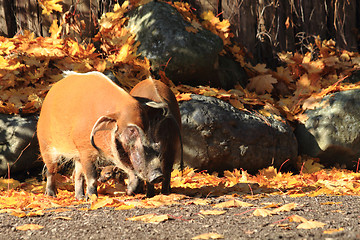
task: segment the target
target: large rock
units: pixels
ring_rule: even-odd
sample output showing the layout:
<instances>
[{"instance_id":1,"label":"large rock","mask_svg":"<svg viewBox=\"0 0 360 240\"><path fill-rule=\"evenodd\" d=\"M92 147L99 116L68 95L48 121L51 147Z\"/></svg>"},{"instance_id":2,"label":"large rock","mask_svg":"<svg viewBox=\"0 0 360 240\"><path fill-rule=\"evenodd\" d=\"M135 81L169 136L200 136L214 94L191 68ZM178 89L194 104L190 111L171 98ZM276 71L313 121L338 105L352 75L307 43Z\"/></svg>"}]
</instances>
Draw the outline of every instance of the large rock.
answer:
<instances>
[{"instance_id":1,"label":"large rock","mask_svg":"<svg viewBox=\"0 0 360 240\"><path fill-rule=\"evenodd\" d=\"M192 100L180 103L183 128L182 132L184 149L184 161L186 165L201 170L207 170L220 172L227 169L241 168L250 172L254 173L258 170L272 165L278 168L288 159L293 160L288 163L284 164L284 168L290 166L297 157L297 144L296 139L292 131L288 125L276 120L269 118L261 117L257 114L239 110L224 101L210 97L195 95L191 95Z\"/></svg>"},{"instance_id":2,"label":"large rock","mask_svg":"<svg viewBox=\"0 0 360 240\"><path fill-rule=\"evenodd\" d=\"M313 110L308 110L304 113L309 117L304 125L299 125L295 131L299 144L299 152L313 157L319 157L322 163L328 166L338 165L352 169L357 167L358 158L360 157L360 89L338 92L324 97L317 108Z\"/></svg>"},{"instance_id":3,"label":"large rock","mask_svg":"<svg viewBox=\"0 0 360 240\"><path fill-rule=\"evenodd\" d=\"M175 82L180 82L186 84L207 84L212 83L215 87L220 85L216 70L218 63L218 53L223 49L223 43L220 37L201 27L197 33L187 31L186 28L191 26L190 22L185 21L175 8L164 2L151 2L137 8L129 14L128 28L136 35L136 40L141 43L137 51L150 60L153 69L162 69L166 68L166 73L169 78Z\"/></svg>"},{"instance_id":4,"label":"large rock","mask_svg":"<svg viewBox=\"0 0 360 240\"><path fill-rule=\"evenodd\" d=\"M20 175L24 176L31 175L31 171L35 169L37 172L41 171L43 164L41 160L39 160L39 148L35 131L36 133L37 116L29 116L25 117L10 115L0 114L0 176L5 176L8 172L8 164L9 164L11 177L15 175Z\"/></svg>"}]
</instances>

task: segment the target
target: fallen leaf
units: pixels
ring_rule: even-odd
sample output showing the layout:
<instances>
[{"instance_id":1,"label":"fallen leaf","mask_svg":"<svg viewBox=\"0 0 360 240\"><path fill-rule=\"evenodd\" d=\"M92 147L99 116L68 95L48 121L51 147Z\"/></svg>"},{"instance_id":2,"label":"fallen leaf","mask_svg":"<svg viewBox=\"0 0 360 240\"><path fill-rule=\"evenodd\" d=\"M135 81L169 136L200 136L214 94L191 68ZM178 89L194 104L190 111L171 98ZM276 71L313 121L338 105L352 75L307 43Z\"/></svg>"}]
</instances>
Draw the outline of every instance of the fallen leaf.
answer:
<instances>
[{"instance_id":1,"label":"fallen leaf","mask_svg":"<svg viewBox=\"0 0 360 240\"><path fill-rule=\"evenodd\" d=\"M323 231L324 234L333 234L339 232L344 231L344 228L341 228L337 229L328 229Z\"/></svg>"},{"instance_id":2,"label":"fallen leaf","mask_svg":"<svg viewBox=\"0 0 360 240\"><path fill-rule=\"evenodd\" d=\"M212 207L217 208L223 208L240 207L250 207L254 205L249 203L244 202L234 199L229 201L228 201L217 204L216 204Z\"/></svg>"},{"instance_id":3,"label":"fallen leaf","mask_svg":"<svg viewBox=\"0 0 360 240\"><path fill-rule=\"evenodd\" d=\"M221 215L227 212L224 210L200 210L200 214L205 215Z\"/></svg>"},{"instance_id":4,"label":"fallen leaf","mask_svg":"<svg viewBox=\"0 0 360 240\"><path fill-rule=\"evenodd\" d=\"M294 216L290 216L289 219L290 221L297 222L301 222L303 223L309 221L305 218L297 215L292 215Z\"/></svg>"},{"instance_id":5,"label":"fallen leaf","mask_svg":"<svg viewBox=\"0 0 360 240\"><path fill-rule=\"evenodd\" d=\"M38 230L44 228L44 226L35 224L27 224L20 226L16 227L17 230L25 231L28 230Z\"/></svg>"},{"instance_id":6,"label":"fallen leaf","mask_svg":"<svg viewBox=\"0 0 360 240\"><path fill-rule=\"evenodd\" d=\"M338 205L343 203L341 202L323 202L319 204L324 205L332 205L334 204Z\"/></svg>"},{"instance_id":7,"label":"fallen leaf","mask_svg":"<svg viewBox=\"0 0 360 240\"><path fill-rule=\"evenodd\" d=\"M253 213L254 216L261 216L263 217L270 216L274 213L273 212L267 209L259 208L257 208Z\"/></svg>"},{"instance_id":8,"label":"fallen leaf","mask_svg":"<svg viewBox=\"0 0 360 240\"><path fill-rule=\"evenodd\" d=\"M149 223L158 223L163 222L170 219L168 215L166 214L162 215L158 215L151 213L152 214L147 214L133 217L129 218L126 218L126 220L135 221L141 221Z\"/></svg>"},{"instance_id":9,"label":"fallen leaf","mask_svg":"<svg viewBox=\"0 0 360 240\"><path fill-rule=\"evenodd\" d=\"M250 90L256 90L254 91L258 94L265 94L265 92L271 93L273 89L273 84L277 83L278 81L270 74L267 74L263 75L259 75L255 77L249 79L249 82L247 86Z\"/></svg>"},{"instance_id":10,"label":"fallen leaf","mask_svg":"<svg viewBox=\"0 0 360 240\"><path fill-rule=\"evenodd\" d=\"M92 202L91 205L90 209L93 210L104 207L109 204L109 205L113 203L113 199L107 197L103 199L99 199Z\"/></svg>"},{"instance_id":11,"label":"fallen leaf","mask_svg":"<svg viewBox=\"0 0 360 240\"><path fill-rule=\"evenodd\" d=\"M310 220L307 221L302 223L297 226L298 229L306 229L321 228L325 226L326 224L321 222Z\"/></svg>"},{"instance_id":12,"label":"fallen leaf","mask_svg":"<svg viewBox=\"0 0 360 240\"><path fill-rule=\"evenodd\" d=\"M273 213L284 212L293 210L297 205L296 203L289 203L287 204L286 204L282 206L272 210Z\"/></svg>"},{"instance_id":13,"label":"fallen leaf","mask_svg":"<svg viewBox=\"0 0 360 240\"><path fill-rule=\"evenodd\" d=\"M11 213L10 215L17 216L15 217L20 217L21 218L26 216L26 213L25 212L20 210L14 209Z\"/></svg>"},{"instance_id":14,"label":"fallen leaf","mask_svg":"<svg viewBox=\"0 0 360 240\"><path fill-rule=\"evenodd\" d=\"M211 232L210 233L206 233L196 236L192 238L193 240L200 239L223 239L224 237L223 235Z\"/></svg>"},{"instance_id":15,"label":"fallen leaf","mask_svg":"<svg viewBox=\"0 0 360 240\"><path fill-rule=\"evenodd\" d=\"M25 215L28 217L43 216L44 214L43 210L38 210L34 212L30 212L27 214Z\"/></svg>"},{"instance_id":16,"label":"fallen leaf","mask_svg":"<svg viewBox=\"0 0 360 240\"><path fill-rule=\"evenodd\" d=\"M135 206L131 204L129 205L125 204L120 206L116 208L114 209L116 210L126 210L134 208Z\"/></svg>"},{"instance_id":17,"label":"fallen leaf","mask_svg":"<svg viewBox=\"0 0 360 240\"><path fill-rule=\"evenodd\" d=\"M187 204L203 205L207 205L211 203L210 202L208 199L204 199L196 198L198 199L191 200L186 203Z\"/></svg>"}]
</instances>

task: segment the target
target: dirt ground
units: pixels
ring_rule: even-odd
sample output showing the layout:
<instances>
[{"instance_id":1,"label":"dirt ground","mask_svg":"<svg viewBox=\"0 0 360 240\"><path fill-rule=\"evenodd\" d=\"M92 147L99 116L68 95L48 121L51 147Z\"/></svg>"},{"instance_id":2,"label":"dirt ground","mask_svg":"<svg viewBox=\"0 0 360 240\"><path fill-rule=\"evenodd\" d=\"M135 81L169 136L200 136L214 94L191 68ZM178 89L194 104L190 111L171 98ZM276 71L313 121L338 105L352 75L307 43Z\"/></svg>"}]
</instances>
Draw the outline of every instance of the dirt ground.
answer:
<instances>
[{"instance_id":1,"label":"dirt ground","mask_svg":"<svg viewBox=\"0 0 360 240\"><path fill-rule=\"evenodd\" d=\"M204 233L217 233L225 239L360 239L359 220L360 222L359 196L325 196L292 198L287 196L271 196L253 200L237 197L237 199L254 205L250 207L225 208L225 213L221 215L204 215L199 212L203 210L214 210L213 205L228 200L223 197L209 198L211 204L201 205L187 204L191 198L184 199L182 204L167 206L161 206L157 208L135 208L127 210L116 210L112 208L102 208L95 210L80 210L76 208L84 208L84 206L70 207L70 211L46 213L42 216L21 218L4 213L0 213L0 239L129 239L190 239ZM282 205L289 203L297 203L296 209L265 217L253 215L255 208L264 206L270 203L275 203ZM160 215L166 214L171 218L161 223L147 223L140 221L125 220L132 217L152 213ZM305 218L324 223L324 227L309 229L298 229L299 222L290 221L292 215L297 215ZM36 224L44 226L41 230L20 231L15 228L25 224Z\"/></svg>"}]
</instances>

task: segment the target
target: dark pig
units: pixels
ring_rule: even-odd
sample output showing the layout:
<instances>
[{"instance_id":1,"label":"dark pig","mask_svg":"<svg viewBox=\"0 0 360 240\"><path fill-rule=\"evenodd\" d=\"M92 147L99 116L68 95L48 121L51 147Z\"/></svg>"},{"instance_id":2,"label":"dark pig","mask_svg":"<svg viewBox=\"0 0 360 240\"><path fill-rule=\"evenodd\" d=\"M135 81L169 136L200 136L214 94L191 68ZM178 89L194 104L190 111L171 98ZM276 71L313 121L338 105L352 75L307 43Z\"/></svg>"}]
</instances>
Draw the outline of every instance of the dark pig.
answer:
<instances>
[{"instance_id":1,"label":"dark pig","mask_svg":"<svg viewBox=\"0 0 360 240\"><path fill-rule=\"evenodd\" d=\"M150 128L148 132L152 140L160 145L160 157L161 167L164 178L162 182L162 188L161 192L164 194L169 194L171 190L170 182L173 165L177 156L180 156L180 167L183 168L181 130L181 118L177 100L170 88L160 81L154 80L150 78L139 83L129 93L141 102L146 103L146 102L150 103L154 102L165 105L163 114L158 111L150 111L148 115ZM154 187L152 183L147 184L147 196L154 196Z\"/></svg>"}]
</instances>

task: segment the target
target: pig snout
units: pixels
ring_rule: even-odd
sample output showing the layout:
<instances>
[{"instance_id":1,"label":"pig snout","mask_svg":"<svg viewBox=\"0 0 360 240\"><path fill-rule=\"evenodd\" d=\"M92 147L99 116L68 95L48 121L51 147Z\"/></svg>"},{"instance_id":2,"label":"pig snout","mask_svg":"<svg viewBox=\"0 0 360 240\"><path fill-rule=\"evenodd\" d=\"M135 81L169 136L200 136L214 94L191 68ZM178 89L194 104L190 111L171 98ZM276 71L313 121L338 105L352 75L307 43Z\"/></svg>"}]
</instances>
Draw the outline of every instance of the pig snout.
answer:
<instances>
[{"instance_id":1,"label":"pig snout","mask_svg":"<svg viewBox=\"0 0 360 240\"><path fill-rule=\"evenodd\" d=\"M164 178L161 169L156 169L152 171L149 174L148 179L149 183L154 184L162 182Z\"/></svg>"}]
</instances>

